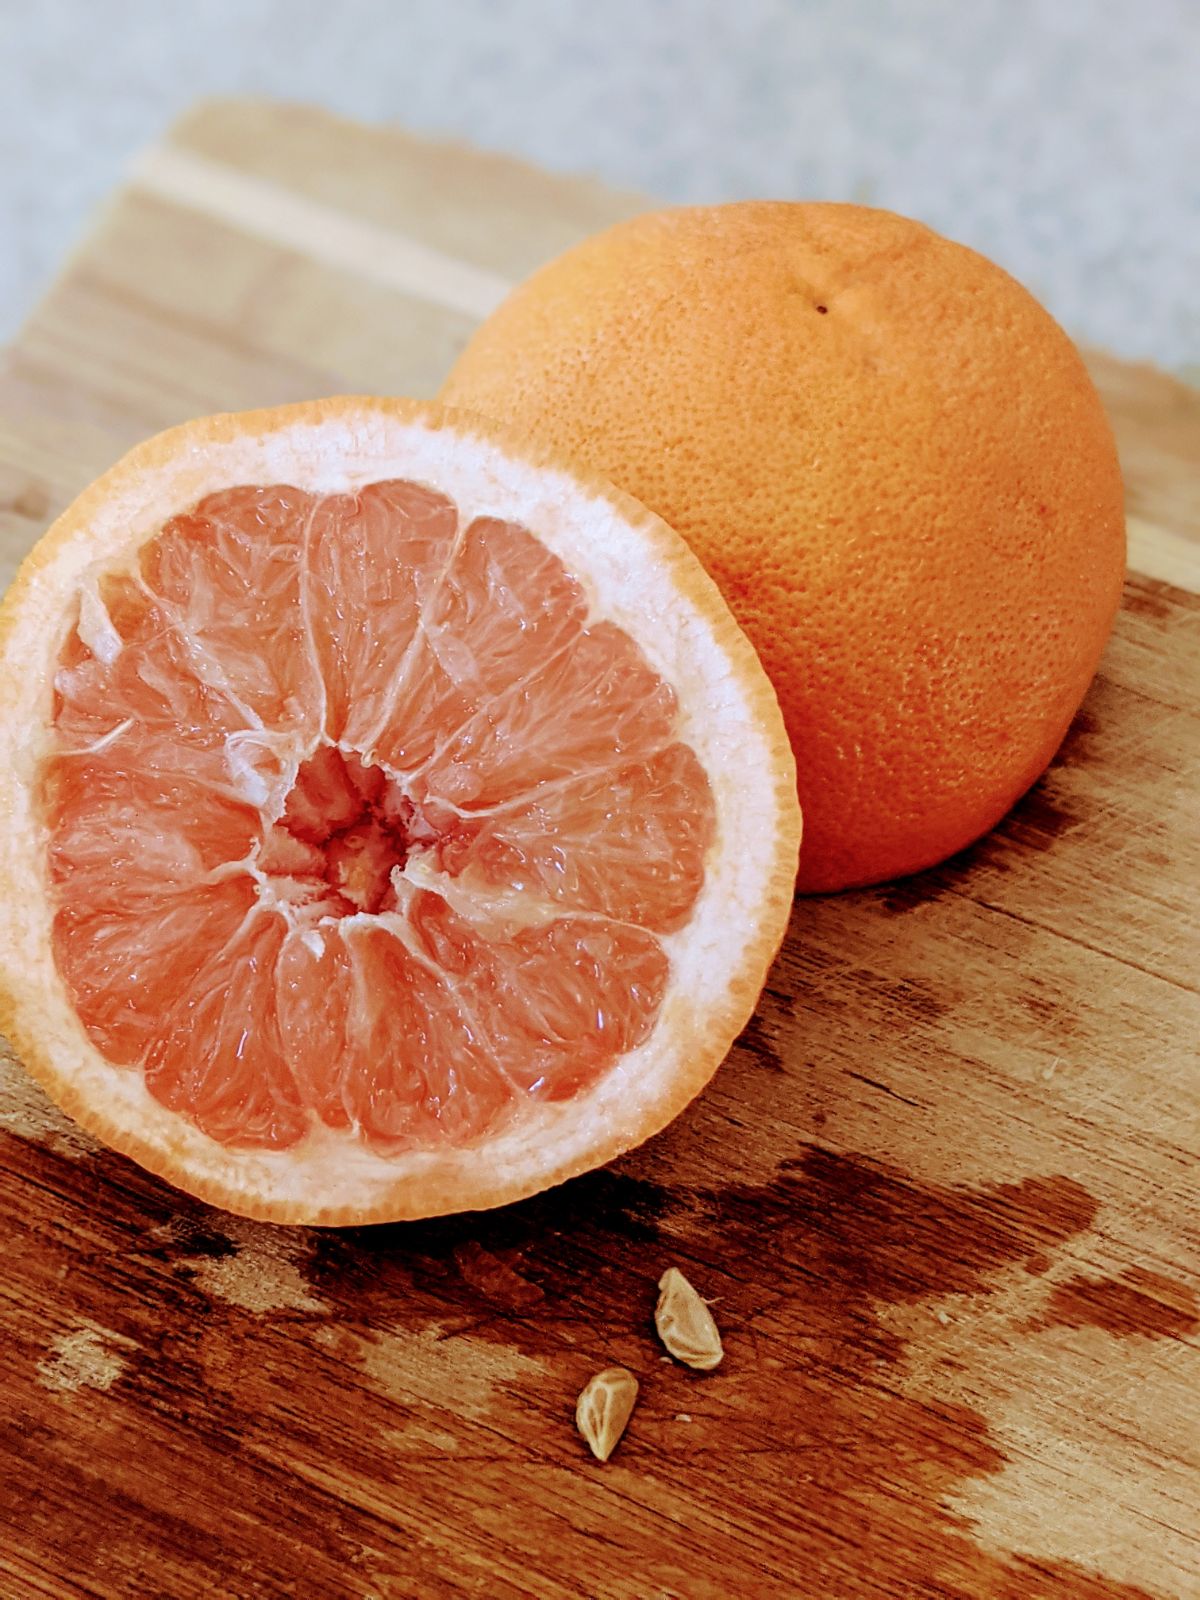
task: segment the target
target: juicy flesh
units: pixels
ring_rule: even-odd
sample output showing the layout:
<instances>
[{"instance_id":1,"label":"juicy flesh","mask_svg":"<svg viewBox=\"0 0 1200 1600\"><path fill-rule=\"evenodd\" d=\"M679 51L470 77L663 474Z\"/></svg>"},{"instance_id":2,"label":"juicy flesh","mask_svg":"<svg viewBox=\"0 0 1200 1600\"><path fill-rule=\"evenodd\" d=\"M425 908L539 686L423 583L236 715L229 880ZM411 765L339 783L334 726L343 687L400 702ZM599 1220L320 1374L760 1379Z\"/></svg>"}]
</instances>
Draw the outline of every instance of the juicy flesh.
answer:
<instances>
[{"instance_id":1,"label":"juicy flesh","mask_svg":"<svg viewBox=\"0 0 1200 1600\"><path fill-rule=\"evenodd\" d=\"M679 738L677 701L627 633L590 615L580 584L528 529L492 518L462 519L452 500L430 488L399 479L324 498L286 486L232 488L173 519L142 549L135 565L86 591L56 672L52 744L41 771L58 966L88 1036L112 1064L141 1071L151 1095L227 1146L290 1148L319 1124L347 1131L382 1153L478 1140L534 1101L567 1099L587 1087L651 1032L669 975L661 936L685 924L700 889L714 822L710 788L693 750Z\"/></svg>"}]
</instances>

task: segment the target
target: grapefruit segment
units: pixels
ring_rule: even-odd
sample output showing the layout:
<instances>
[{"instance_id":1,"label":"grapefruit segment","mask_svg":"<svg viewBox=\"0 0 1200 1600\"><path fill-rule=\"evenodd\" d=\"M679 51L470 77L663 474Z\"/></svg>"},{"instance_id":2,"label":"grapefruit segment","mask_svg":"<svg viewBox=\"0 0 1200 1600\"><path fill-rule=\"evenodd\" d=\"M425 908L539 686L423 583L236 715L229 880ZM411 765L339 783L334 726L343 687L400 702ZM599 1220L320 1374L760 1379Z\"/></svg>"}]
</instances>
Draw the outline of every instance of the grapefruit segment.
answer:
<instances>
[{"instance_id":1,"label":"grapefruit segment","mask_svg":"<svg viewBox=\"0 0 1200 1600\"><path fill-rule=\"evenodd\" d=\"M59 752L85 756L121 746L115 754L122 767L191 775L219 789L227 784L229 774L226 753L228 737L246 728L246 716L224 690L198 676L189 638L135 577L116 572L81 590L78 620L62 651L54 678L56 743Z\"/></svg>"},{"instance_id":2,"label":"grapefruit segment","mask_svg":"<svg viewBox=\"0 0 1200 1600\"><path fill-rule=\"evenodd\" d=\"M141 551L140 571L149 591L160 599L189 648L199 678L223 691L244 713L246 726L278 729L312 721L324 696L308 639L301 597L302 560L315 505L313 497L285 484L264 488L240 485L204 498L192 512L173 518Z\"/></svg>"},{"instance_id":3,"label":"grapefruit segment","mask_svg":"<svg viewBox=\"0 0 1200 1600\"><path fill-rule=\"evenodd\" d=\"M424 891L414 898L410 917L418 948L459 993L469 1031L484 1038L509 1081L528 1094L552 1100L574 1094L617 1056L632 1050L646 1036L662 997L667 960L656 939L645 931L608 922L555 916L522 906L523 916L464 916L442 895Z\"/></svg>"},{"instance_id":4,"label":"grapefruit segment","mask_svg":"<svg viewBox=\"0 0 1200 1600\"><path fill-rule=\"evenodd\" d=\"M56 756L45 764L42 787L45 815L51 832L48 862L51 881L66 891L70 883L87 883L87 902L93 909L120 908L133 898L187 888L224 863L247 856L260 824L258 812L184 773L176 775L157 770L132 771L113 752L86 758Z\"/></svg>"},{"instance_id":5,"label":"grapefruit segment","mask_svg":"<svg viewBox=\"0 0 1200 1600\"><path fill-rule=\"evenodd\" d=\"M501 1202L605 1160L660 1127L703 1085L747 1016L785 923L799 831L790 758L777 707L755 659L714 590L673 535L640 508L463 420L394 402L336 401L244 418L209 419L146 446L73 508L41 545L4 606L0 687L35 735L18 760L9 739L3 869L7 903L34 906L26 925L4 911L0 939L11 1026L39 1076L81 1120L173 1181L253 1215L321 1221L377 1219Z\"/></svg>"},{"instance_id":6,"label":"grapefruit segment","mask_svg":"<svg viewBox=\"0 0 1200 1600\"><path fill-rule=\"evenodd\" d=\"M608 768L649 755L674 739L677 704L671 688L653 671L634 642L618 628L601 621L579 631L570 648L557 652L482 708L434 755L417 781L417 792L455 803L471 811L510 801L547 783L573 779L580 771Z\"/></svg>"},{"instance_id":7,"label":"grapefruit segment","mask_svg":"<svg viewBox=\"0 0 1200 1600\"><path fill-rule=\"evenodd\" d=\"M418 617L450 559L459 521L454 503L431 488L402 480L376 482L351 495L326 496L316 503L305 562L304 595L308 624L326 694L325 731L330 739L362 744L380 726L397 674L413 644Z\"/></svg>"},{"instance_id":8,"label":"grapefruit segment","mask_svg":"<svg viewBox=\"0 0 1200 1600\"><path fill-rule=\"evenodd\" d=\"M54 913L53 954L79 1020L97 1049L116 1065L134 1067L144 1062L182 996L189 1003L194 991L197 972L226 961L236 935L255 906L253 883L240 876L179 891L175 885L131 895L127 905L93 910L84 898L65 900Z\"/></svg>"},{"instance_id":9,"label":"grapefruit segment","mask_svg":"<svg viewBox=\"0 0 1200 1600\"><path fill-rule=\"evenodd\" d=\"M640 763L589 770L579 777L551 784L478 815L442 845L442 861L457 877L493 889L504 886L572 910L596 912L658 932L668 932L684 922L698 892L714 824L713 802L694 751L685 744L674 742Z\"/></svg>"},{"instance_id":10,"label":"grapefruit segment","mask_svg":"<svg viewBox=\"0 0 1200 1600\"><path fill-rule=\"evenodd\" d=\"M194 972L178 990L143 1057L146 1087L163 1106L189 1119L213 1141L233 1147L286 1147L297 1143L308 1127L299 1090L283 1051L274 996L274 971L287 929L283 919L252 903L235 931L197 964L193 947Z\"/></svg>"},{"instance_id":11,"label":"grapefruit segment","mask_svg":"<svg viewBox=\"0 0 1200 1600\"><path fill-rule=\"evenodd\" d=\"M518 688L569 649L582 629L587 608L577 583L568 576L560 562L524 528L492 517L471 524L451 552L445 569L419 612L417 636L401 665L378 726L361 735L381 760L400 770L413 770L428 761L485 707L496 712L518 692Z\"/></svg>"}]
</instances>

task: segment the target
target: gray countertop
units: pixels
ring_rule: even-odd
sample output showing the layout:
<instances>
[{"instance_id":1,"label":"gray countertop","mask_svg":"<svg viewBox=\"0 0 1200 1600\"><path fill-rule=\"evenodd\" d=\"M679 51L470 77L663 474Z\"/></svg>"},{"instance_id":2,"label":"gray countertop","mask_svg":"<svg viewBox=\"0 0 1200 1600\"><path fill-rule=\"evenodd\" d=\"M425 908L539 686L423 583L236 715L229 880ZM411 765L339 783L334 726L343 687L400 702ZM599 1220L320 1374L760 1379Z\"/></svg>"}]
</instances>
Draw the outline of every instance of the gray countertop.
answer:
<instances>
[{"instance_id":1,"label":"gray countertop","mask_svg":"<svg viewBox=\"0 0 1200 1600\"><path fill-rule=\"evenodd\" d=\"M680 201L759 195L859 199L905 211L993 256L1030 286L1077 337L1181 371L1200 362L1200 0L720 0L196 0L185 7L154 0L0 0L0 338L8 337L131 155L199 94L239 92L314 101L348 114L459 138Z\"/></svg>"}]
</instances>

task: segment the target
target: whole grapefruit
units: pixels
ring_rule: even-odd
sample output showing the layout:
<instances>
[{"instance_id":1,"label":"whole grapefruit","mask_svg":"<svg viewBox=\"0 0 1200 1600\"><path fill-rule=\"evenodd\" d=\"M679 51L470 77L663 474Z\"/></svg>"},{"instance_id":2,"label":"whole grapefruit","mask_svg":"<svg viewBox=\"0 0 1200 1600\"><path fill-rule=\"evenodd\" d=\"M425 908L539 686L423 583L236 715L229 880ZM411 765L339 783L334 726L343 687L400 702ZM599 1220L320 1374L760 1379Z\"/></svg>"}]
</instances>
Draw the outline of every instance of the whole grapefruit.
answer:
<instances>
[{"instance_id":1,"label":"whole grapefruit","mask_svg":"<svg viewBox=\"0 0 1200 1600\"><path fill-rule=\"evenodd\" d=\"M513 423L547 447L581 460L648 505L684 535L721 587L772 677L797 757L805 830L799 885L812 892L868 884L931 866L985 833L1048 766L1094 674L1118 604L1124 569L1122 486L1112 433L1078 351L1052 317L1008 274L978 254L898 215L848 204L746 203L648 213L589 239L533 274L472 337L443 388L444 400Z\"/></svg>"}]
</instances>

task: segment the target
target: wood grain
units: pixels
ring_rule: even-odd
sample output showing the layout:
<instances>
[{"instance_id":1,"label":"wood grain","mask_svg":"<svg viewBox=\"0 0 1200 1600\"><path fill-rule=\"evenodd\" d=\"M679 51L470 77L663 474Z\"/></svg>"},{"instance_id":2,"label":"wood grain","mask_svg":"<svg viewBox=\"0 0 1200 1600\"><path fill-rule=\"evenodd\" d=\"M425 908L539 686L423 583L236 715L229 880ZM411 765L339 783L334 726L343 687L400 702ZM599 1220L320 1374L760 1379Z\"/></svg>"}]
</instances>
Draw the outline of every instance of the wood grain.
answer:
<instances>
[{"instance_id":1,"label":"wood grain","mask_svg":"<svg viewBox=\"0 0 1200 1600\"><path fill-rule=\"evenodd\" d=\"M1117 430L1129 486L1133 572L1103 669L1053 769L998 831L941 869L887 889L801 902L759 1011L709 1093L653 1145L609 1169L506 1211L418 1225L321 1233L252 1226L189 1202L73 1130L5 1057L0 1068L0 1199L11 1226L0 1272L0 1593L6 1597L484 1596L628 1600L795 1596L1163 1597L1200 1595L1197 1125L1200 706L1200 398L1174 379L1089 356ZM636 198L304 110L228 101L200 107L143 161L32 318L0 369L0 558L4 579L58 508L131 442L185 416L339 390L431 392L476 319L508 283L583 233L637 209ZM657 1276L674 1262L714 1301L727 1356L711 1376L664 1361L651 1326ZM592 1371L613 1363L639 1373L643 1398L611 1463L593 1463L571 1425L575 1394Z\"/></svg>"}]
</instances>

